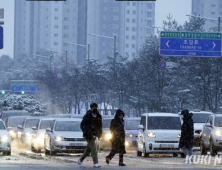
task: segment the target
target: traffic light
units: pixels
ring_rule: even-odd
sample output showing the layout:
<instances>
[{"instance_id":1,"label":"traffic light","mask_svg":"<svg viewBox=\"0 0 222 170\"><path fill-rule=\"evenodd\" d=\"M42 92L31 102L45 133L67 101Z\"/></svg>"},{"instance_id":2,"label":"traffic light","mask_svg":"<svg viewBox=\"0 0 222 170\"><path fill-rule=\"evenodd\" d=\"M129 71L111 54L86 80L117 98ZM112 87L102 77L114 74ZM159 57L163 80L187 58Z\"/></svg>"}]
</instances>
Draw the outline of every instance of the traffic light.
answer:
<instances>
[{"instance_id":1,"label":"traffic light","mask_svg":"<svg viewBox=\"0 0 222 170\"><path fill-rule=\"evenodd\" d=\"M1 92L2 95L5 95L6 93L3 89Z\"/></svg>"},{"instance_id":2,"label":"traffic light","mask_svg":"<svg viewBox=\"0 0 222 170\"><path fill-rule=\"evenodd\" d=\"M25 91L21 91L21 94L24 95L25 93Z\"/></svg>"}]
</instances>

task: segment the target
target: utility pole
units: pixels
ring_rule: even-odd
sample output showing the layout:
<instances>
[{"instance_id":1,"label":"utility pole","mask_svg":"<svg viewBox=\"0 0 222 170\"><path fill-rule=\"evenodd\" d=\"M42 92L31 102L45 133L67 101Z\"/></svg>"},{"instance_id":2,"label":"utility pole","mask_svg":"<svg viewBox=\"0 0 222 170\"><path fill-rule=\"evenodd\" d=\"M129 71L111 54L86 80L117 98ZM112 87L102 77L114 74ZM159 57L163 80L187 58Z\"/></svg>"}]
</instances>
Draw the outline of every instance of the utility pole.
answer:
<instances>
[{"instance_id":1,"label":"utility pole","mask_svg":"<svg viewBox=\"0 0 222 170\"><path fill-rule=\"evenodd\" d=\"M67 69L68 63L68 51L66 49L65 53L66 57L66 74L68 69L68 67Z\"/></svg>"},{"instance_id":2,"label":"utility pole","mask_svg":"<svg viewBox=\"0 0 222 170\"><path fill-rule=\"evenodd\" d=\"M89 67L90 53L90 44L88 44L87 48L88 46L87 53L88 51L87 58L88 56L87 61L87 67L89 72Z\"/></svg>"},{"instance_id":3,"label":"utility pole","mask_svg":"<svg viewBox=\"0 0 222 170\"><path fill-rule=\"evenodd\" d=\"M220 24L221 20L221 18L222 17L218 16L218 31L220 34L220 30L221 22Z\"/></svg>"}]
</instances>

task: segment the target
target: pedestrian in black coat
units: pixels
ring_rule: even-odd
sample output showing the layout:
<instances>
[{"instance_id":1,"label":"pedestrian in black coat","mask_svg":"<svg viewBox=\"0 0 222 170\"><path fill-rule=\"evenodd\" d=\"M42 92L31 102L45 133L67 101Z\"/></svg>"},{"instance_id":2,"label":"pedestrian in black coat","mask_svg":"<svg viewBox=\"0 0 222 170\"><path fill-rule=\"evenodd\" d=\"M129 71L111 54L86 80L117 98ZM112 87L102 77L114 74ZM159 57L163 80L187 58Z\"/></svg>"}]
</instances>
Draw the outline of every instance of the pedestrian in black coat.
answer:
<instances>
[{"instance_id":1,"label":"pedestrian in black coat","mask_svg":"<svg viewBox=\"0 0 222 170\"><path fill-rule=\"evenodd\" d=\"M102 133L102 117L97 110L98 106L96 103L92 103L90 106L91 110L87 111L86 115L84 116L82 121L81 124L81 128L83 132L83 137L86 139L87 143L87 147L84 152L82 156L78 162L79 165L82 165L82 163L87 156L91 153L92 159L93 159L94 167L98 168L101 166L98 164L97 145L97 139L101 137Z\"/></svg>"},{"instance_id":2,"label":"pedestrian in black coat","mask_svg":"<svg viewBox=\"0 0 222 170\"><path fill-rule=\"evenodd\" d=\"M190 114L188 110L183 110L181 113L181 114L183 117L183 123L181 127L181 136L180 140L179 147L183 149L184 153L187 157L188 154L189 156L193 155L193 151L192 150L193 146L194 134L194 124L192 118L193 114L191 112Z\"/></svg>"},{"instance_id":3,"label":"pedestrian in black coat","mask_svg":"<svg viewBox=\"0 0 222 170\"><path fill-rule=\"evenodd\" d=\"M109 164L110 160L113 158L116 153L119 153L119 166L126 166L123 162L123 155L126 153L125 148L125 135L124 122L123 118L125 115L123 111L119 109L116 112L114 119L111 122L110 129L112 136L111 141L112 145L112 149L110 153L106 158L106 163Z\"/></svg>"}]
</instances>

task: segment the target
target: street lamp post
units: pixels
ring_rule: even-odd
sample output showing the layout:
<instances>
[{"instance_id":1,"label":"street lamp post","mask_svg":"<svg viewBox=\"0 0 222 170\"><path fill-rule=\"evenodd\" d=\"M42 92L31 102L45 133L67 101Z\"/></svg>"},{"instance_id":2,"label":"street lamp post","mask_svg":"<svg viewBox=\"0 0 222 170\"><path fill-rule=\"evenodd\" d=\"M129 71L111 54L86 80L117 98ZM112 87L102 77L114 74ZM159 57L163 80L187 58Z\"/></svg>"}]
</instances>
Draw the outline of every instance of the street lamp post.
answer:
<instances>
[{"instance_id":1,"label":"street lamp post","mask_svg":"<svg viewBox=\"0 0 222 170\"><path fill-rule=\"evenodd\" d=\"M47 49L47 51L55 52L60 53L65 53L66 61L66 70L65 68L67 74L68 59L68 51L67 50L63 51L58 51ZM50 56L50 58L51 58L51 57ZM51 61L51 60L50 59L50 61Z\"/></svg>"},{"instance_id":2,"label":"street lamp post","mask_svg":"<svg viewBox=\"0 0 222 170\"><path fill-rule=\"evenodd\" d=\"M218 23L218 31L220 34L220 28L221 22L220 24L221 20L221 18L222 17L218 16L218 19L216 19L204 17L193 15L185 15L191 17L204 19L208 20L217 21Z\"/></svg>"}]
</instances>

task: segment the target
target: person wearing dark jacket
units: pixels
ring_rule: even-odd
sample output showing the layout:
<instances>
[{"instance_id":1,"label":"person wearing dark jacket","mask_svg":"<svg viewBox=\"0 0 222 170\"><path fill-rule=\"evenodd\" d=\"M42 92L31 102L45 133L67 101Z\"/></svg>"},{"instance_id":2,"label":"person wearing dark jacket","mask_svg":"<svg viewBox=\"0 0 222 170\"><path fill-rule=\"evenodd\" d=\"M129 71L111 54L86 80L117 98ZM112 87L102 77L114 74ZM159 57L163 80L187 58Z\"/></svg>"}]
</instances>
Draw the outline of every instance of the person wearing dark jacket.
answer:
<instances>
[{"instance_id":1,"label":"person wearing dark jacket","mask_svg":"<svg viewBox=\"0 0 222 170\"><path fill-rule=\"evenodd\" d=\"M125 135L124 122L123 118L125 115L123 111L119 109L116 112L114 119L111 122L110 129L112 136L111 142L112 144L112 149L110 153L106 158L106 163L109 164L110 160L113 158L116 153L119 153L119 166L126 166L123 162L123 155L126 153L125 148Z\"/></svg>"},{"instance_id":2,"label":"person wearing dark jacket","mask_svg":"<svg viewBox=\"0 0 222 170\"><path fill-rule=\"evenodd\" d=\"M193 114L188 111L189 110L183 110L181 113L181 114L183 117L183 123L181 127L181 136L180 140L179 147L182 148L183 151L186 156L190 156L193 155L193 151L192 150L193 146L194 134L194 124L192 118Z\"/></svg>"},{"instance_id":3,"label":"person wearing dark jacket","mask_svg":"<svg viewBox=\"0 0 222 170\"><path fill-rule=\"evenodd\" d=\"M92 159L93 159L94 167L98 168L101 167L98 163L97 146L97 138L100 138L102 134L102 117L97 110L98 106L96 103L92 103L90 106L91 110L87 111L86 115L84 116L82 121L81 124L81 128L83 132L83 137L86 139L87 143L87 147L84 152L79 161L78 162L79 165L82 165L82 163L87 156L91 153Z\"/></svg>"}]
</instances>

